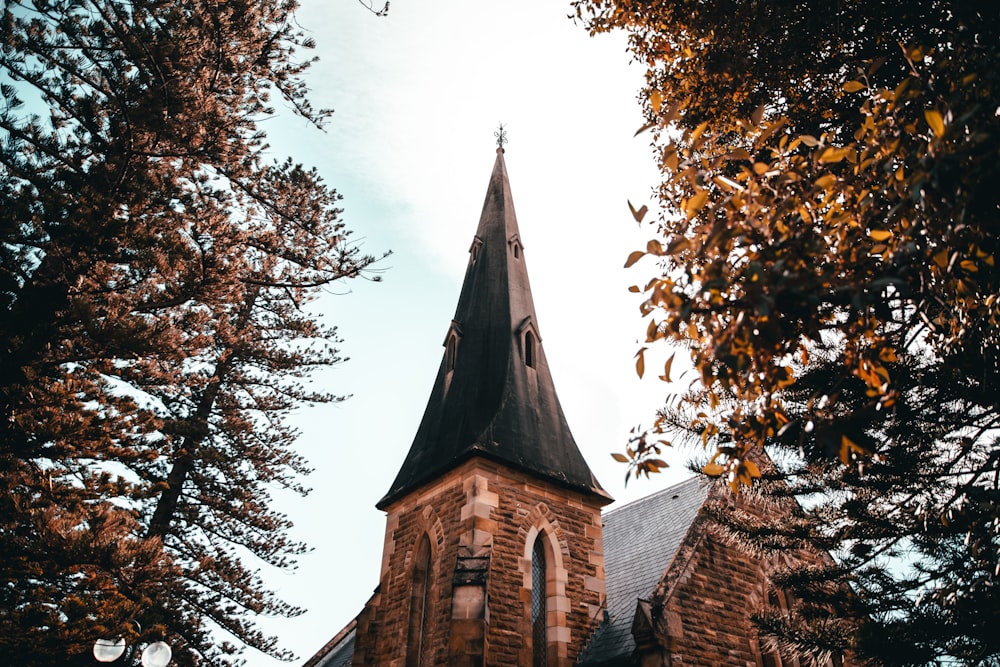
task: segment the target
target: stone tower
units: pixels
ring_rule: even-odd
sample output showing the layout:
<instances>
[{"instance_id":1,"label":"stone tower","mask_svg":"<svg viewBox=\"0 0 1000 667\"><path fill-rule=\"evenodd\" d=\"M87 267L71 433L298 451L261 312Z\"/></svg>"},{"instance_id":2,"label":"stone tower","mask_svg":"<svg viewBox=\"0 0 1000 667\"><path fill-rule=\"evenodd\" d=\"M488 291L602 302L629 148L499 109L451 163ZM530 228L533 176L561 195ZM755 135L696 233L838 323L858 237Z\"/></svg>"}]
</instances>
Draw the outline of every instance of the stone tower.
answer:
<instances>
[{"instance_id":1,"label":"stone tower","mask_svg":"<svg viewBox=\"0 0 1000 667\"><path fill-rule=\"evenodd\" d=\"M563 415L546 361L501 147L495 162L456 311L444 341L444 353L422 421L396 479L377 506L388 514L378 588L358 618L353 664L413 667L431 665L570 666L603 617L605 594L601 509L611 501L582 457Z\"/></svg>"}]
</instances>

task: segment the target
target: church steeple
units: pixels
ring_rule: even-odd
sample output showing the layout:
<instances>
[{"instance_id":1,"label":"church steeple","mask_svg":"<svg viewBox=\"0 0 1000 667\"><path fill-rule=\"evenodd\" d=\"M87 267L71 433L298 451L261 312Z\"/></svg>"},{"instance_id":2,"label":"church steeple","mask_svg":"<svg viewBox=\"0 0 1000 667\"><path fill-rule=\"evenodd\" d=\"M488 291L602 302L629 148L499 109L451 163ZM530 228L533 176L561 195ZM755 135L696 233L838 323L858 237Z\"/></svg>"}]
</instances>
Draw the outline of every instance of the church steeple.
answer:
<instances>
[{"instance_id":1,"label":"church steeple","mask_svg":"<svg viewBox=\"0 0 1000 667\"><path fill-rule=\"evenodd\" d=\"M473 457L483 457L583 493L609 499L584 460L566 423L547 364L530 288L524 255L501 145L492 172L478 229L471 245L469 261L456 312L445 341L445 351L425 412L408 454L392 486L377 506L382 510L407 493Z\"/></svg>"}]
</instances>

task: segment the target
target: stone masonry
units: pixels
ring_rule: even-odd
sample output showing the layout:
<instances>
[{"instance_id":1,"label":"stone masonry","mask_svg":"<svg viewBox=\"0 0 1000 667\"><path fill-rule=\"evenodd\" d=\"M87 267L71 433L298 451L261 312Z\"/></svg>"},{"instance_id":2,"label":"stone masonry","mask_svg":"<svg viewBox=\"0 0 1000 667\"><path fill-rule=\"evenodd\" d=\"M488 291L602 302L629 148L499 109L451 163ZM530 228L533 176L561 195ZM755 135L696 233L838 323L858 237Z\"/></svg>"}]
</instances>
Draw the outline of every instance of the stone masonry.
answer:
<instances>
[{"instance_id":1,"label":"stone masonry","mask_svg":"<svg viewBox=\"0 0 1000 667\"><path fill-rule=\"evenodd\" d=\"M406 666L413 559L420 538L428 534L431 546L431 565L428 632L424 644L423 664L502 667L531 664L531 549L538 534L543 533L547 565L548 664L554 667L570 667L600 620L604 601L604 571L600 508L608 500L572 491L481 458L474 458L389 506L379 587L359 618L354 665Z\"/></svg>"}]
</instances>

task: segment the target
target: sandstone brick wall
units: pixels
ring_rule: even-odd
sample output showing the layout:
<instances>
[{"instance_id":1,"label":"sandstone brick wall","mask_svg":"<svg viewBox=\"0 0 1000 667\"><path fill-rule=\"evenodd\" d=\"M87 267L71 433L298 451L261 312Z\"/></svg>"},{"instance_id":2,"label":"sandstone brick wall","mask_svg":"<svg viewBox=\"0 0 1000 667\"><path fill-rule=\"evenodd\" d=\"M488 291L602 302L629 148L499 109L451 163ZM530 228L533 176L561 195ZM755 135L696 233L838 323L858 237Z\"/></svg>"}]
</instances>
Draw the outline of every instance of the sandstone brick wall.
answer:
<instances>
[{"instance_id":1,"label":"sandstone brick wall","mask_svg":"<svg viewBox=\"0 0 1000 667\"><path fill-rule=\"evenodd\" d=\"M654 595L652 604L657 625L659 664L675 667L715 667L719 665L738 667L763 667L762 650L749 614L764 607L767 599L770 573L778 566L794 561L821 562L830 556L793 551L766 558L752 556L722 537L703 516L695 522ZM799 667L799 660L786 656L781 667ZM743 510L756 511L731 497L728 502L739 502Z\"/></svg>"},{"instance_id":2,"label":"sandstone brick wall","mask_svg":"<svg viewBox=\"0 0 1000 667\"><path fill-rule=\"evenodd\" d=\"M531 548L538 533L543 531L551 548L548 559L549 583L547 587L548 639L548 665L561 667L571 665L598 623L605 593L600 507L598 503L550 484L543 484L523 475L507 473L494 481L500 499L497 511L499 530L494 540L494 556L491 563L490 608L491 617L489 666L530 665Z\"/></svg>"},{"instance_id":3,"label":"sandstone brick wall","mask_svg":"<svg viewBox=\"0 0 1000 667\"><path fill-rule=\"evenodd\" d=\"M722 665L757 667L757 646L751 643L754 633L748 615L754 608L748 592L756 590L760 584L761 569L755 559L748 562L744 554L709 533L702 536L667 600L663 612L668 637L667 648L671 658L670 664L711 667Z\"/></svg>"},{"instance_id":4,"label":"sandstone brick wall","mask_svg":"<svg viewBox=\"0 0 1000 667\"><path fill-rule=\"evenodd\" d=\"M405 667L413 563L419 538L426 533L430 538L432 558L424 664L510 667L531 664L530 627L531 549L539 532L544 536L547 553L548 664L554 667L569 667L597 624L604 601L604 570L600 511L601 499L585 496L483 459L473 459L389 507L379 588L359 618L354 664Z\"/></svg>"}]
</instances>

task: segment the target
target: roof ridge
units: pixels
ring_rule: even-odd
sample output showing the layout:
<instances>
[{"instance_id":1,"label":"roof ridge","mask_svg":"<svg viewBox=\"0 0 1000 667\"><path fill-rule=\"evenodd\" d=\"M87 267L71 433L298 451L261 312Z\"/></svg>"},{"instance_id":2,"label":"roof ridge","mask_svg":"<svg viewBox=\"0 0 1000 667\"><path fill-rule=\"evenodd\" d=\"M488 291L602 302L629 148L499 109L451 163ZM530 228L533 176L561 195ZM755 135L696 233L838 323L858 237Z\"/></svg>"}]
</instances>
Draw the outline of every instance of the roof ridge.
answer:
<instances>
[{"instance_id":1,"label":"roof ridge","mask_svg":"<svg viewBox=\"0 0 1000 667\"><path fill-rule=\"evenodd\" d=\"M620 511L640 503L647 502L660 497L683 486L697 482L699 486L706 483L699 475L694 475L690 477L675 483L667 487L631 501L627 503L608 509L604 514L605 517L612 515Z\"/></svg>"}]
</instances>

